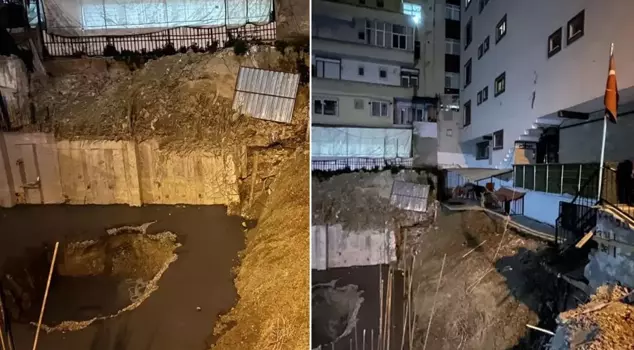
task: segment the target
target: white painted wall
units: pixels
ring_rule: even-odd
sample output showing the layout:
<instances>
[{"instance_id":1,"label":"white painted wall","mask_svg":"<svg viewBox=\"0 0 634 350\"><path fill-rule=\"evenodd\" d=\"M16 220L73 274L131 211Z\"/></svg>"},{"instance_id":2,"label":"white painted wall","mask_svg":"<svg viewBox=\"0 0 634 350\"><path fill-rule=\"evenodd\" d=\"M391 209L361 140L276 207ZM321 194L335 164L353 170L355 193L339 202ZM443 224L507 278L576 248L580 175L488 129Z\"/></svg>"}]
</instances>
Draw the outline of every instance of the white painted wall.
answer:
<instances>
[{"instance_id":1,"label":"white painted wall","mask_svg":"<svg viewBox=\"0 0 634 350\"><path fill-rule=\"evenodd\" d=\"M490 1L482 13L478 14L478 2L473 0L471 6L462 12L463 41L464 45L464 29L469 19L473 17L473 41L461 55L462 65L472 58L472 83L461 92L461 103L472 102L472 124L463 129L460 136L462 142L474 139L501 129L505 130L503 150L492 151L493 165L499 164L508 150L513 147L513 143L537 118L598 98L595 102L577 109L587 113L601 108L607 74L610 42L615 42L616 67L622 103L631 97L623 90L634 85L634 49L631 43L631 35L634 31L634 22L630 18L634 10L634 0L610 0L608 6L605 1L587 0L546 0L524 1L518 0ZM566 42L566 30L567 22L585 8L585 35L568 46ZM563 27L563 49L551 58L547 57L548 37L559 27ZM507 18L507 34L499 43L495 44L495 26L505 14ZM506 71L506 92L495 98L493 84L496 77ZM478 61L477 53L478 45L490 34L490 50ZM489 100L477 106L477 92L486 86L489 86ZM535 104L531 107L532 93L535 92ZM465 73L463 68L462 76L464 84Z\"/></svg>"},{"instance_id":2,"label":"white painted wall","mask_svg":"<svg viewBox=\"0 0 634 350\"><path fill-rule=\"evenodd\" d=\"M354 81L377 84L383 84L387 85L400 86L400 76L401 70L400 66L379 63L375 63L368 61L348 59L341 59L341 80L347 80ZM380 70L385 70L387 74L385 78L380 78ZM359 67L363 67L364 74L359 76Z\"/></svg>"},{"instance_id":3,"label":"white painted wall","mask_svg":"<svg viewBox=\"0 0 634 350\"><path fill-rule=\"evenodd\" d=\"M312 226L311 263L312 269L321 270L332 268L359 266L367 266L384 264L388 264L396 261L396 246L394 232L388 230L378 231L364 230L366 231L347 231L343 229L341 223L336 225L324 225Z\"/></svg>"}]
</instances>

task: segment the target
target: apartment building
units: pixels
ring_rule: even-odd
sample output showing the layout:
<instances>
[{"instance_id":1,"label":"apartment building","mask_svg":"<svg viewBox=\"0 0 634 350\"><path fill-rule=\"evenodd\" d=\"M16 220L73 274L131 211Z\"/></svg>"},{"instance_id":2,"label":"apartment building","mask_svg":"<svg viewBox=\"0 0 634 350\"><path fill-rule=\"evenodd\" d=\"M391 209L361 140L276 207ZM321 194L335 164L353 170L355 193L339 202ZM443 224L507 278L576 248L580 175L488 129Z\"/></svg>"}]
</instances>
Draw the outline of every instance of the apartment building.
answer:
<instances>
[{"instance_id":1,"label":"apartment building","mask_svg":"<svg viewBox=\"0 0 634 350\"><path fill-rule=\"evenodd\" d=\"M610 44L614 42L620 100L619 104L620 124L609 125L605 160L620 160L630 158L633 139L629 134L629 126L634 126L634 118L630 118L634 96L634 48L630 43L634 28L634 23L628 19L634 11L634 2L627 0L594 1L590 0L539 0L531 1L509 0L461 0L462 11L460 100L462 116L459 140L467 167L509 168L515 163L553 163L599 161L602 129L603 99L607 75Z\"/></svg>"},{"instance_id":2,"label":"apartment building","mask_svg":"<svg viewBox=\"0 0 634 350\"><path fill-rule=\"evenodd\" d=\"M337 2L318 0L313 2L312 23L312 95L312 151L314 159L349 158L413 158L412 145L414 136L436 140L438 132L436 122L438 100L432 86L433 77L426 78L433 70L424 65L426 47L421 48L421 42L429 36L424 3L413 3L390 0L349 0ZM437 151L437 140L422 152L434 155Z\"/></svg>"}]
</instances>

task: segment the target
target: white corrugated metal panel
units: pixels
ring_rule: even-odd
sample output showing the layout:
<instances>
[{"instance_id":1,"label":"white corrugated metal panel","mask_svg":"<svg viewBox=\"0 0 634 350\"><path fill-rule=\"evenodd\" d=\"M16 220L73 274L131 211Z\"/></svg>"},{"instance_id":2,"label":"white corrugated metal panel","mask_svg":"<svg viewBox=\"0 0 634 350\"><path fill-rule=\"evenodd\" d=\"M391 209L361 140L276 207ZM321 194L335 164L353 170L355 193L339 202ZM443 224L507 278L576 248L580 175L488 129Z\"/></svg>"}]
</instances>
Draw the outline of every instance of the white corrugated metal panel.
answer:
<instances>
[{"instance_id":1,"label":"white corrugated metal panel","mask_svg":"<svg viewBox=\"0 0 634 350\"><path fill-rule=\"evenodd\" d=\"M292 118L295 101L299 83L299 74L287 73L247 67L241 67L237 78L236 89L233 105L233 109L256 118L261 119L285 123L290 123Z\"/></svg>"},{"instance_id":2,"label":"white corrugated metal panel","mask_svg":"<svg viewBox=\"0 0 634 350\"><path fill-rule=\"evenodd\" d=\"M429 185L424 185L415 183L396 181L393 184L391 196L390 200L391 204L401 209L419 212L427 212L427 203L429 192Z\"/></svg>"}]
</instances>

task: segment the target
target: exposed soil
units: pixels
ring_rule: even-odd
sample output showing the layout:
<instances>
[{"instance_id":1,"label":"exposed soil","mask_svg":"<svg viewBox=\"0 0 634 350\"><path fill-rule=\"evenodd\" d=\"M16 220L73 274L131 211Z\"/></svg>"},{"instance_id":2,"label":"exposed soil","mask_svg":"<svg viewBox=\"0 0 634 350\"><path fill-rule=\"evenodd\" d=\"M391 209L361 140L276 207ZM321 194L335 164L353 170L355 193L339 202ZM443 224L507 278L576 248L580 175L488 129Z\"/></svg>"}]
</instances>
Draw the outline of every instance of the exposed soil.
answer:
<instances>
[{"instance_id":1,"label":"exposed soil","mask_svg":"<svg viewBox=\"0 0 634 350\"><path fill-rule=\"evenodd\" d=\"M410 223L418 222L424 219L427 215L407 211L399 209L390 203L390 198L393 184L395 180L405 181L423 184L431 184L430 193L428 203L433 202L435 178L432 174L408 170L395 173L390 171L374 172L353 172L336 175L325 180L321 180L313 176L311 197L313 225L342 223L344 229L358 230L381 227L385 227L391 223L399 223L406 226Z\"/></svg>"},{"instance_id":2,"label":"exposed soil","mask_svg":"<svg viewBox=\"0 0 634 350\"><path fill-rule=\"evenodd\" d=\"M221 336L213 349L243 349L306 350L309 345L310 303L309 292L310 247L309 222L309 189L307 185L309 170L309 157L308 150L299 150L283 164L270 188L270 194L267 198L255 229L247 231L247 249L241 253L242 258L235 281L240 299L231 312L221 318L221 324L215 328L215 333Z\"/></svg>"},{"instance_id":3,"label":"exposed soil","mask_svg":"<svg viewBox=\"0 0 634 350\"><path fill-rule=\"evenodd\" d=\"M541 333L529 330L527 324L554 330L554 320L560 307L566 308L568 298L560 296L568 291L566 283L544 270L541 263L550 260L554 253L545 243L529 238L523 237L510 229L506 230L504 222L492 218L480 211L453 213L445 212L438 216L437 226L424 232L419 250L413 290L417 314L417 327L415 331L415 348L421 348L424 344L444 253L447 254L446 261L427 342L427 349L451 350L460 349L540 349L550 338ZM569 297L575 292L571 291Z\"/></svg>"},{"instance_id":4,"label":"exposed soil","mask_svg":"<svg viewBox=\"0 0 634 350\"><path fill-rule=\"evenodd\" d=\"M25 131L52 131L59 139L105 139L110 140L127 139L146 140L152 138L159 139L162 146L184 151L195 149L241 146L265 146L276 143L295 146L305 142L306 128L308 121L308 86L300 87L291 124L275 123L240 115L231 109L239 66L248 66L292 72L297 71L297 62L308 62L308 53L289 47L283 55L272 46L255 46L248 56L236 56L230 49L213 53L190 53L167 56L147 62L142 69L131 71L122 63L109 58L73 59L58 59L46 62L47 70L53 76L34 78L32 93L37 124L27 127Z\"/></svg>"},{"instance_id":5,"label":"exposed soil","mask_svg":"<svg viewBox=\"0 0 634 350\"><path fill-rule=\"evenodd\" d=\"M42 350L66 349L115 350L155 349L160 350L187 349L206 349L213 343L212 331L219 315L229 311L236 301L237 296L231 271L236 264L239 250L244 249L243 220L239 217L226 215L226 208L219 206L148 206L137 208L125 206L22 206L0 210L0 219L3 233L0 237L0 265L8 259L19 259L28 250L39 249L44 242L51 248L56 240L64 247L69 243L91 240L98 242L106 233L107 229L125 226L135 226L155 221L148 229L148 235L170 231L177 235L177 241L183 245L175 250L179 258L169 265L158 282L158 288L134 310L122 313L115 317L97 321L79 331L41 333L38 348ZM77 308L88 300L83 299L67 304L51 295L50 305L58 304L60 309L53 309L48 317L73 318L82 316ZM34 327L22 322L12 324L17 349L24 349L32 346ZM106 278L96 286L92 284L82 294L80 289L88 286L84 281L66 285L64 289L88 299L99 285L113 291L112 284ZM81 271L67 261L65 270L78 274L88 274L100 263L81 267ZM142 275L150 276L159 264L145 263L136 266ZM128 265L119 258L131 255L111 254L114 267ZM70 315L64 314L63 305L75 306ZM39 310L40 300L33 300L33 306ZM115 273L116 276L131 276L126 273ZM120 306L108 303L112 310ZM96 295L105 295L108 290L103 290ZM138 248L140 241L132 244ZM130 252L136 249L127 249L123 252Z\"/></svg>"}]
</instances>

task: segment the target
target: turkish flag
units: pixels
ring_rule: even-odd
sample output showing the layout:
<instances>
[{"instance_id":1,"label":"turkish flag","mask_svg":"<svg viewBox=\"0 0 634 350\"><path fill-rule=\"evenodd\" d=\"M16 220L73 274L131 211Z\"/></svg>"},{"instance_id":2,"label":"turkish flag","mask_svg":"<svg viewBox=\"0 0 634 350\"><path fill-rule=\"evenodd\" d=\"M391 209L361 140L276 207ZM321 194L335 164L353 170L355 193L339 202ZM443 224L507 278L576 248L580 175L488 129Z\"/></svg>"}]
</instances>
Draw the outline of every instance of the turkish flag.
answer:
<instances>
[{"instance_id":1,"label":"turkish flag","mask_svg":"<svg viewBox=\"0 0 634 350\"><path fill-rule=\"evenodd\" d=\"M610 54L609 71L606 85L606 89L604 99L604 103L606 111L606 117L608 117L611 122L616 123L617 121L617 111L619 96L617 88L617 81L615 67L615 62L614 55Z\"/></svg>"}]
</instances>

